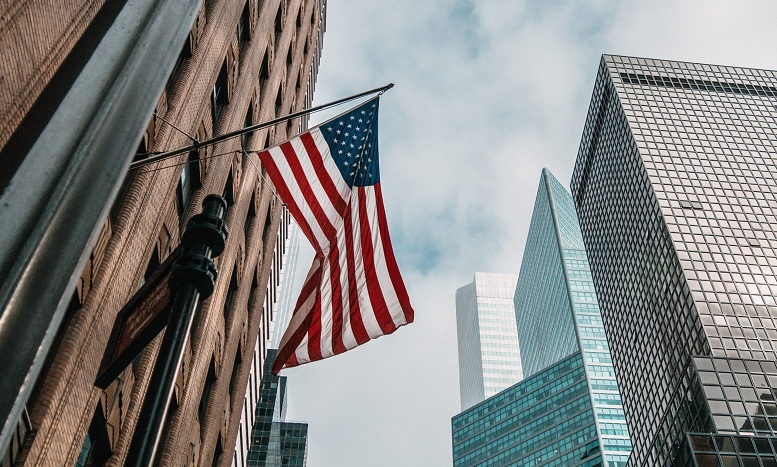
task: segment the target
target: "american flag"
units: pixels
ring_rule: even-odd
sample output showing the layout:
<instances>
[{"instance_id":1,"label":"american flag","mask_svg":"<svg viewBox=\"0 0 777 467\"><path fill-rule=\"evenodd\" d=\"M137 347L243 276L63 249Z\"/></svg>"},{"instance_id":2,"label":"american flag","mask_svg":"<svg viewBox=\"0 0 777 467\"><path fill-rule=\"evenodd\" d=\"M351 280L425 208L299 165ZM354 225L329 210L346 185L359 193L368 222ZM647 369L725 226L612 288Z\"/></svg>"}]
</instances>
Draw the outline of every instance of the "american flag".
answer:
<instances>
[{"instance_id":1,"label":"american flag","mask_svg":"<svg viewBox=\"0 0 777 467\"><path fill-rule=\"evenodd\" d=\"M382 197L378 164L378 99L377 97L288 141L260 153L259 157L279 195L314 248L315 257L298 299L289 325L282 338L272 372L276 375L279 370L336 355L378 337L391 333L399 327L413 321L414 314L392 250Z\"/></svg>"}]
</instances>

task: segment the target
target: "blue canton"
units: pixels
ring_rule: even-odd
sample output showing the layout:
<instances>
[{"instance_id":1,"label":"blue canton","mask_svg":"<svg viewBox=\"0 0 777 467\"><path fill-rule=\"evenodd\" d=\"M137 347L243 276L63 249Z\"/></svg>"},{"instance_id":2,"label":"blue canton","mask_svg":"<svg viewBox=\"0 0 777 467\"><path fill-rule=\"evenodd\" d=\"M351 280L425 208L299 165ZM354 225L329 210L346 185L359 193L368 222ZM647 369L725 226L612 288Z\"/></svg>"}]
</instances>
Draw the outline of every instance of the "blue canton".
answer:
<instances>
[{"instance_id":1,"label":"blue canton","mask_svg":"<svg viewBox=\"0 0 777 467\"><path fill-rule=\"evenodd\" d=\"M376 98L319 126L320 130L329 146L331 154L347 184L351 187L373 185L379 182L378 145L378 99Z\"/></svg>"}]
</instances>

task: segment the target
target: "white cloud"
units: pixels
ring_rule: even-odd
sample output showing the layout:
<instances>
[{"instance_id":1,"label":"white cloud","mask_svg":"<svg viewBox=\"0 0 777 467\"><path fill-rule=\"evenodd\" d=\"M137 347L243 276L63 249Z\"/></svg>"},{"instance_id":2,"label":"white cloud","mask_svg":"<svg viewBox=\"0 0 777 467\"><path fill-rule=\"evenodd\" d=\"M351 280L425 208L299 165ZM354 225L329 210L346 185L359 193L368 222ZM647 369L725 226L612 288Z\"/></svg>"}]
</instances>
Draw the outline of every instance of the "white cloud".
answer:
<instances>
[{"instance_id":1,"label":"white cloud","mask_svg":"<svg viewBox=\"0 0 777 467\"><path fill-rule=\"evenodd\" d=\"M542 167L547 167L565 184L571 174L601 54L608 53L776 69L777 3L764 1L670 1L562 0L366 1L329 3L322 61L317 87L317 104L393 81L398 85L381 100L381 176L396 253L416 311L416 322L389 336L332 359L288 371L290 416L310 422L311 440L308 463L311 467L346 466L443 466L451 464L450 417L459 411L454 299L455 289L471 281L475 270L517 273Z\"/></svg>"}]
</instances>

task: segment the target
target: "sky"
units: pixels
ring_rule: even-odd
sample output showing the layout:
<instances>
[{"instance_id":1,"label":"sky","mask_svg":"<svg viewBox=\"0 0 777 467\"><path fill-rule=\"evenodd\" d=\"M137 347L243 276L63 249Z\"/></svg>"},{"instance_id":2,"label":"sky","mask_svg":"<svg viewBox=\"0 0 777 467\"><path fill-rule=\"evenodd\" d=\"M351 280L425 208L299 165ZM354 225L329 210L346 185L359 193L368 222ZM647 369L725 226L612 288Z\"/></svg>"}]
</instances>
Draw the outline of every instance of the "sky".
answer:
<instances>
[{"instance_id":1,"label":"sky","mask_svg":"<svg viewBox=\"0 0 777 467\"><path fill-rule=\"evenodd\" d=\"M381 97L380 132L381 181L393 246L416 314L414 323L339 356L283 371L288 378L288 419L309 422L308 467L452 466L450 420L460 411L454 298L456 289L473 281L474 271L518 274L541 169L546 166L567 187L571 176L600 58L605 53L777 70L777 1L738 1L514 0L391 0L328 1L326 27L314 106L392 82L397 85ZM310 266L310 248L304 248L297 268L303 276ZM313 124L328 115L313 118Z\"/></svg>"}]
</instances>

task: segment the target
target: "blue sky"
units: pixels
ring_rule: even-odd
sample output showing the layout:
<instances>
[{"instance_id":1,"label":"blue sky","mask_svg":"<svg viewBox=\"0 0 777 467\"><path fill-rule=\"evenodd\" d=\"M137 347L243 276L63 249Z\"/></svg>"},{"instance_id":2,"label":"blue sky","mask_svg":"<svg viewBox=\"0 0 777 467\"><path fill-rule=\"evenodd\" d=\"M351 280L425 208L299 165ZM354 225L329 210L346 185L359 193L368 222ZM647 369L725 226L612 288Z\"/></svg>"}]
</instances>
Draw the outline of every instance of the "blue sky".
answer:
<instances>
[{"instance_id":1,"label":"blue sky","mask_svg":"<svg viewBox=\"0 0 777 467\"><path fill-rule=\"evenodd\" d=\"M420 466L451 466L450 418L459 411L454 290L472 281L474 271L518 273L541 169L546 166L566 186L571 175L601 54L606 53L761 68L777 69L777 1L618 1L612 0L480 1L342 1L330 0L315 101L316 105L391 82L397 85L381 98L380 132L381 178L395 252L416 312L417 322L338 357L284 371L289 378L289 418L310 422L309 467ZM311 260L303 254L298 268L304 275Z\"/></svg>"}]
</instances>

